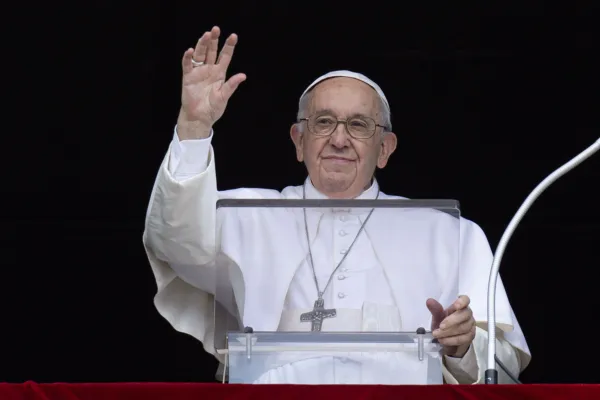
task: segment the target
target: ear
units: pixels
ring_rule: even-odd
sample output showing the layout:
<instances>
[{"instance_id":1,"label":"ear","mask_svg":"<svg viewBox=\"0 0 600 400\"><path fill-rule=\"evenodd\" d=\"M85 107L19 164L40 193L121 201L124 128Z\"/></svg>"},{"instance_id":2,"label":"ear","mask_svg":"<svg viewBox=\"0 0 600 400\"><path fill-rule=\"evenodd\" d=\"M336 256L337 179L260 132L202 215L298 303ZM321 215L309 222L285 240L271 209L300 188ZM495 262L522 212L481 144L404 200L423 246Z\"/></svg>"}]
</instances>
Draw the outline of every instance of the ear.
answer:
<instances>
[{"instance_id":1,"label":"ear","mask_svg":"<svg viewBox=\"0 0 600 400\"><path fill-rule=\"evenodd\" d=\"M299 162L303 162L303 142L304 136L300 126L298 123L291 125L290 136L295 146L297 159Z\"/></svg>"},{"instance_id":2,"label":"ear","mask_svg":"<svg viewBox=\"0 0 600 400\"><path fill-rule=\"evenodd\" d=\"M397 139L396 135L392 132L385 132L381 144L381 150L377 162L377 167L381 169L385 167L390 157L395 150L397 145Z\"/></svg>"}]
</instances>

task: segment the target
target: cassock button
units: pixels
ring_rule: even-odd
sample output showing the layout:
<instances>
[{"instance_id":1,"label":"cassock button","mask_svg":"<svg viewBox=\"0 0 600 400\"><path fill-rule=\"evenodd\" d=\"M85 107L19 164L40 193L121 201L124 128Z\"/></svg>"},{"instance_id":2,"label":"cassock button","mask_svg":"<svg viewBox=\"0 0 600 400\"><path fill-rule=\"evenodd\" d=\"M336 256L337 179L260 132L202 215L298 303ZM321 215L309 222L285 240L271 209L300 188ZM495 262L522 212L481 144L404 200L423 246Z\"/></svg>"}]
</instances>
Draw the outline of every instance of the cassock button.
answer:
<instances>
[{"instance_id":1,"label":"cassock button","mask_svg":"<svg viewBox=\"0 0 600 400\"><path fill-rule=\"evenodd\" d=\"M346 297L346 296L345 294L340 292L339 294L338 292L338 298L342 299Z\"/></svg>"},{"instance_id":2,"label":"cassock button","mask_svg":"<svg viewBox=\"0 0 600 400\"><path fill-rule=\"evenodd\" d=\"M343 275L339 275L338 278L338 280L343 280L347 278Z\"/></svg>"},{"instance_id":3,"label":"cassock button","mask_svg":"<svg viewBox=\"0 0 600 400\"><path fill-rule=\"evenodd\" d=\"M344 249L339 252L342 254L346 254L347 253L347 249Z\"/></svg>"},{"instance_id":4,"label":"cassock button","mask_svg":"<svg viewBox=\"0 0 600 400\"><path fill-rule=\"evenodd\" d=\"M340 237L341 236L346 236L348 233L346 231L342 230L339 232Z\"/></svg>"}]
</instances>

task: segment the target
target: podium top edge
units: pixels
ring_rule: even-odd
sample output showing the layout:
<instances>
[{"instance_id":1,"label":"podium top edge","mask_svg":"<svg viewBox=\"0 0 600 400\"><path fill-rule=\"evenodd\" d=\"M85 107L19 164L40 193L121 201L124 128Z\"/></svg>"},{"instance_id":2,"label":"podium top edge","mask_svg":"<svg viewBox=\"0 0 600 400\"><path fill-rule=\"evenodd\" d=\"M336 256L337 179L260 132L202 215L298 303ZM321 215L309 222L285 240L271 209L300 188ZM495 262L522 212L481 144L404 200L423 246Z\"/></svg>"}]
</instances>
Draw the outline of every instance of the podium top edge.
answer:
<instances>
[{"instance_id":1,"label":"podium top edge","mask_svg":"<svg viewBox=\"0 0 600 400\"><path fill-rule=\"evenodd\" d=\"M406 208L410 209L419 208L426 208L450 211L451 210L460 210L460 204L458 200L448 199L380 199L375 200L361 199L254 199L219 199L216 203L216 208L319 208Z\"/></svg>"},{"instance_id":2,"label":"podium top edge","mask_svg":"<svg viewBox=\"0 0 600 400\"><path fill-rule=\"evenodd\" d=\"M247 335L262 336L277 336L281 335L288 336L305 336L322 337L326 336L335 337L366 336L388 336L390 337L408 335L420 335L415 331L320 331L316 332L310 331L254 331L250 332L236 331L227 331L225 335L232 336L243 336ZM423 329L423 335L427 335L432 334L432 331Z\"/></svg>"},{"instance_id":3,"label":"podium top edge","mask_svg":"<svg viewBox=\"0 0 600 400\"><path fill-rule=\"evenodd\" d=\"M304 341L308 342L321 341L331 342L358 343L368 341L383 343L393 343L407 339L414 340L420 336L428 340L435 340L431 331L426 331L422 334L419 334L414 331L406 331L404 332L255 332L251 333L237 332L227 332L226 337L230 340L234 340L237 338L251 337L258 338L263 342L267 343L274 342L289 342Z\"/></svg>"}]
</instances>

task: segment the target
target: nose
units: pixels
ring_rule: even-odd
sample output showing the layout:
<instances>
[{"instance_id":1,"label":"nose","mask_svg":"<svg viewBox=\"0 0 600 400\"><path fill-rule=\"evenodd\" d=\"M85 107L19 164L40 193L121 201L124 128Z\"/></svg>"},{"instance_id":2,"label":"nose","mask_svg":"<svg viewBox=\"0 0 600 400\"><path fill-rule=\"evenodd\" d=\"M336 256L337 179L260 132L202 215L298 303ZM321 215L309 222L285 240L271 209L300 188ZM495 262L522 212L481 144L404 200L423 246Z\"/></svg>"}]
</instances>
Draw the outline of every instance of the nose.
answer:
<instances>
[{"instance_id":1,"label":"nose","mask_svg":"<svg viewBox=\"0 0 600 400\"><path fill-rule=\"evenodd\" d=\"M347 146L349 138L344 124L339 122L336 128L330 137L330 142L332 146L339 148L343 148Z\"/></svg>"}]
</instances>

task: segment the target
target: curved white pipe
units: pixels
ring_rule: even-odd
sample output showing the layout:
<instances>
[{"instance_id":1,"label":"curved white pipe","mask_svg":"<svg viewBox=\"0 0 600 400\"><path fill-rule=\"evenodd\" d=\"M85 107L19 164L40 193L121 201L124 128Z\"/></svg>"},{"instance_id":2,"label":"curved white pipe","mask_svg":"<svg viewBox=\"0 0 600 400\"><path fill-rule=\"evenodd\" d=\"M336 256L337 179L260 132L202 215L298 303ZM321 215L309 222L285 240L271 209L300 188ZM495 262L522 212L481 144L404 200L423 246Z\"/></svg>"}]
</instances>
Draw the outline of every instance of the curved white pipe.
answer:
<instances>
[{"instance_id":1,"label":"curved white pipe","mask_svg":"<svg viewBox=\"0 0 600 400\"><path fill-rule=\"evenodd\" d=\"M596 142L565 164L559 168L542 181L529 195L516 213L503 234L496 250L490 274L488 289L488 350L487 367L485 383L489 384L493 384L497 383L497 377L495 357L496 353L496 325L495 304L496 288L500 265L504 252L510 238L527 211L539 196L553 183L562 176L573 169L600 149L600 137Z\"/></svg>"}]
</instances>

